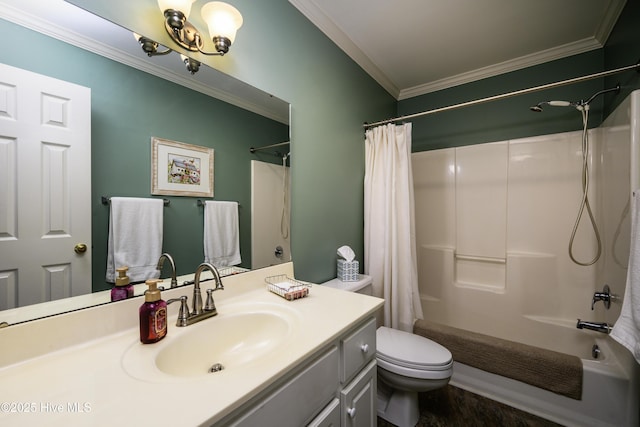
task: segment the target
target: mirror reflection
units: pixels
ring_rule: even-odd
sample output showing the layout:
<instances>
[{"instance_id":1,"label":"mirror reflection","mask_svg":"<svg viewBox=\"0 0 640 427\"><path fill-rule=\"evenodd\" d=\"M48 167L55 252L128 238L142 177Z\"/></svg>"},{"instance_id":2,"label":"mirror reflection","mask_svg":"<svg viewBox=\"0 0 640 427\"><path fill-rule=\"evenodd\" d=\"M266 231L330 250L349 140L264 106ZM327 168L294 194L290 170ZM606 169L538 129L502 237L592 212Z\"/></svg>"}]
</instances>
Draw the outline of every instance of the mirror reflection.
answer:
<instances>
[{"instance_id":1,"label":"mirror reflection","mask_svg":"<svg viewBox=\"0 0 640 427\"><path fill-rule=\"evenodd\" d=\"M40 15L46 21L36 20L31 29L12 23L12 15L6 9L0 21L0 33L7 39L19 39L39 48L36 56L15 45L8 46L0 52L0 63L82 86L90 89L90 195L83 208L71 212L71 220L81 218L90 222L90 242L70 242L65 250L73 257L90 260L88 283L93 295L77 297L69 287L57 295L39 284L28 303L33 304L60 296L69 298L21 308L20 294L31 284L14 281L14 266L0 265L0 311L0 321L14 322L109 301L112 284L105 281L110 213L110 205L103 202L102 197L159 198L151 195L151 139L156 137L214 149L214 200L238 202L241 261L231 273L289 260L288 239L288 211L284 213L282 206L288 204L288 144L264 150L249 150L289 141L289 107L287 103L205 66L192 76L176 58L148 58L133 38L130 31L96 17L60 0L43 3L35 0L2 1L20 12L22 23ZM163 228L162 251L172 255L178 276L192 273L204 257L203 233L204 209L198 201L205 199L180 196L161 196L170 202L163 209ZM269 255L266 260L257 262L253 240L260 232L260 214L255 214L256 203L263 203L277 224L267 224L280 239L267 245ZM54 34L60 22L74 31L74 41L92 46L97 38L102 44L95 48L96 54L41 34L43 24L49 34ZM267 181L254 171L263 164L280 172L270 172L274 187L260 200L252 198L252 180ZM82 29L71 27L79 22L94 39L79 39ZM29 210L36 202L23 196L20 208ZM86 251L81 254L73 250L80 243L86 243ZM0 258L5 260L8 249L0 245ZM166 262L160 277L169 277L170 272ZM81 177L71 174L73 180L87 180L87 174ZM32 268L40 272L42 265L34 262ZM32 177L45 183L49 178Z\"/></svg>"}]
</instances>

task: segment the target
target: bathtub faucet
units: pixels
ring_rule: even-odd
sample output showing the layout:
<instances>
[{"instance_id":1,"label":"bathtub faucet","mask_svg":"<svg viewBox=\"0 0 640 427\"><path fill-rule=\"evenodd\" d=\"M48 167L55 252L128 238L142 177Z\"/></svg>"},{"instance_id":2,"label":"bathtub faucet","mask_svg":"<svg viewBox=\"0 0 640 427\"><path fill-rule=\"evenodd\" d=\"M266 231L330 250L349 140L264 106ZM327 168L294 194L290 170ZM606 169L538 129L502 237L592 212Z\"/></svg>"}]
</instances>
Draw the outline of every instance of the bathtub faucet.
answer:
<instances>
[{"instance_id":1,"label":"bathtub faucet","mask_svg":"<svg viewBox=\"0 0 640 427\"><path fill-rule=\"evenodd\" d=\"M609 334L612 328L608 323L604 322L603 323L583 321L578 318L576 327L579 329L587 329L608 334Z\"/></svg>"}]
</instances>

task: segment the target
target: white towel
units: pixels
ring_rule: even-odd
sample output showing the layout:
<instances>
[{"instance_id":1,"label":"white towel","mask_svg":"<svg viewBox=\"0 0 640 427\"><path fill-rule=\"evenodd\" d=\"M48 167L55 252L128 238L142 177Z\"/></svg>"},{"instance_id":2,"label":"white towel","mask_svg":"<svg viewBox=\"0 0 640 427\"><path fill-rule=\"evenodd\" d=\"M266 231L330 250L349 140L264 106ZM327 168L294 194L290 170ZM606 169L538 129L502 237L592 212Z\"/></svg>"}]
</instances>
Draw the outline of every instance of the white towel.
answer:
<instances>
[{"instance_id":1,"label":"white towel","mask_svg":"<svg viewBox=\"0 0 640 427\"><path fill-rule=\"evenodd\" d=\"M206 201L204 211L204 256L205 262L209 262L218 267L223 267L236 265L241 263L241 258L239 244L238 202Z\"/></svg>"},{"instance_id":2,"label":"white towel","mask_svg":"<svg viewBox=\"0 0 640 427\"><path fill-rule=\"evenodd\" d=\"M116 197L112 197L110 204L109 238L108 243L106 282L115 283L116 268L128 266L128 275L131 282L138 282L153 278L159 278L161 272L156 269L159 258L162 252L163 230L163 200L159 199Z\"/></svg>"},{"instance_id":3,"label":"white towel","mask_svg":"<svg viewBox=\"0 0 640 427\"><path fill-rule=\"evenodd\" d=\"M640 190L636 190L633 195L632 204L632 217L630 250L626 286L621 313L612 330L611 337L628 349L632 354L638 363L640 363Z\"/></svg>"}]
</instances>

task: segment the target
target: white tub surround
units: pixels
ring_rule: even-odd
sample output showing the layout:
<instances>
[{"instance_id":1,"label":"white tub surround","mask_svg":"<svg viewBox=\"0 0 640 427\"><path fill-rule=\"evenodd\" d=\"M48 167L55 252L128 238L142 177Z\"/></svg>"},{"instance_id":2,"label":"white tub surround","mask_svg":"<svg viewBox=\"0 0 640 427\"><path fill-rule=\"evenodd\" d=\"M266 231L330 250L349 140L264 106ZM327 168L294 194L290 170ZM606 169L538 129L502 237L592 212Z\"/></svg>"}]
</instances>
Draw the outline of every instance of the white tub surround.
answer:
<instances>
[{"instance_id":1,"label":"white tub surround","mask_svg":"<svg viewBox=\"0 0 640 427\"><path fill-rule=\"evenodd\" d=\"M178 377L163 373L143 379L129 373L123 356L133 347L139 346L138 309L143 300L137 298L17 325L0 330L2 349L0 353L0 401L4 405L0 414L0 424L13 426L52 425L68 426L77 425L209 425L235 416L234 411L257 399L289 374L297 371L309 360L321 360L331 366L339 360L337 355L343 346L341 339L345 334L364 330L363 322L372 317L382 304L381 299L355 294L347 294L323 286L314 286L309 296L292 302L287 301L266 290L264 280L267 275L286 274L293 278L293 265L289 263L224 278L225 290L214 293L218 313L225 314L225 309L247 303L280 305L297 319L296 329L302 331L266 358L244 365L242 369L231 369L223 375ZM149 348L176 339L198 324L182 328L175 327L178 303L169 306L168 336L161 342L144 346ZM163 300L187 294L191 300L192 286L163 291ZM335 380L348 393L346 381L357 381L363 375L356 371ZM337 407L337 392L332 392L330 401L323 402L328 410ZM216 322L216 317L201 322ZM371 384L370 374L365 383Z\"/></svg>"},{"instance_id":2,"label":"white tub surround","mask_svg":"<svg viewBox=\"0 0 640 427\"><path fill-rule=\"evenodd\" d=\"M608 310L599 300L592 305L593 294L608 284L612 294L623 296L629 254L630 232L629 204L631 191L640 187L639 157L640 129L640 91L635 91L621 103L599 128L589 130L591 149L587 160L590 168L589 198L602 239L602 255L593 266L579 266L571 261L568 251L570 239L581 202L582 132L570 132L416 153L412 156L416 204L416 227L420 293L425 319L448 326L579 357L583 364L583 400L568 399L527 385L531 397L509 402L516 393L507 388L499 397L491 379L482 387L483 380L460 381L462 370L455 367L451 383L567 425L638 425L638 366L627 351L605 334L575 328L577 319L614 324L621 312L621 298L615 299ZM591 260L597 252L597 240L585 214L580 222L574 242L574 257L582 261ZM595 342L600 342L601 357L593 361L590 351ZM550 404L538 405L533 397L543 393ZM577 124L581 121L580 113L574 112ZM502 383L505 387L517 382L510 380ZM571 410L546 410L546 406ZM481 370L483 379L491 374Z\"/></svg>"}]
</instances>

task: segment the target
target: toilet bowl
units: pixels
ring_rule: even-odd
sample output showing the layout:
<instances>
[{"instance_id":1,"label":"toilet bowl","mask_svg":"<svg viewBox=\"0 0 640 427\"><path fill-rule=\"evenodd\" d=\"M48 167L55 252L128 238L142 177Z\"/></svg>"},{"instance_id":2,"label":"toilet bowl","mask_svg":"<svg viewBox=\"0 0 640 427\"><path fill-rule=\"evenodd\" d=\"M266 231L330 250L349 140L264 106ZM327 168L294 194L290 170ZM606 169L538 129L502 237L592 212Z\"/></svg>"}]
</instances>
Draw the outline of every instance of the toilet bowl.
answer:
<instances>
[{"instance_id":1,"label":"toilet bowl","mask_svg":"<svg viewBox=\"0 0 640 427\"><path fill-rule=\"evenodd\" d=\"M439 344L426 338L410 333L382 326L376 332L377 350L376 356L378 367L378 415L384 419L400 427L413 426L417 424L419 417L418 393L433 390L447 385L453 371L453 362L451 354L446 348Z\"/></svg>"},{"instance_id":2,"label":"toilet bowl","mask_svg":"<svg viewBox=\"0 0 640 427\"><path fill-rule=\"evenodd\" d=\"M426 338L410 333L381 326L376 331L377 349L376 353L378 380L377 385L378 416L400 427L412 427L417 424L419 417L418 393L433 390L447 385L453 371L453 362L451 353L443 346ZM348 291L371 295L371 276L359 275L359 281L343 282L337 279L326 282L323 285Z\"/></svg>"}]
</instances>

